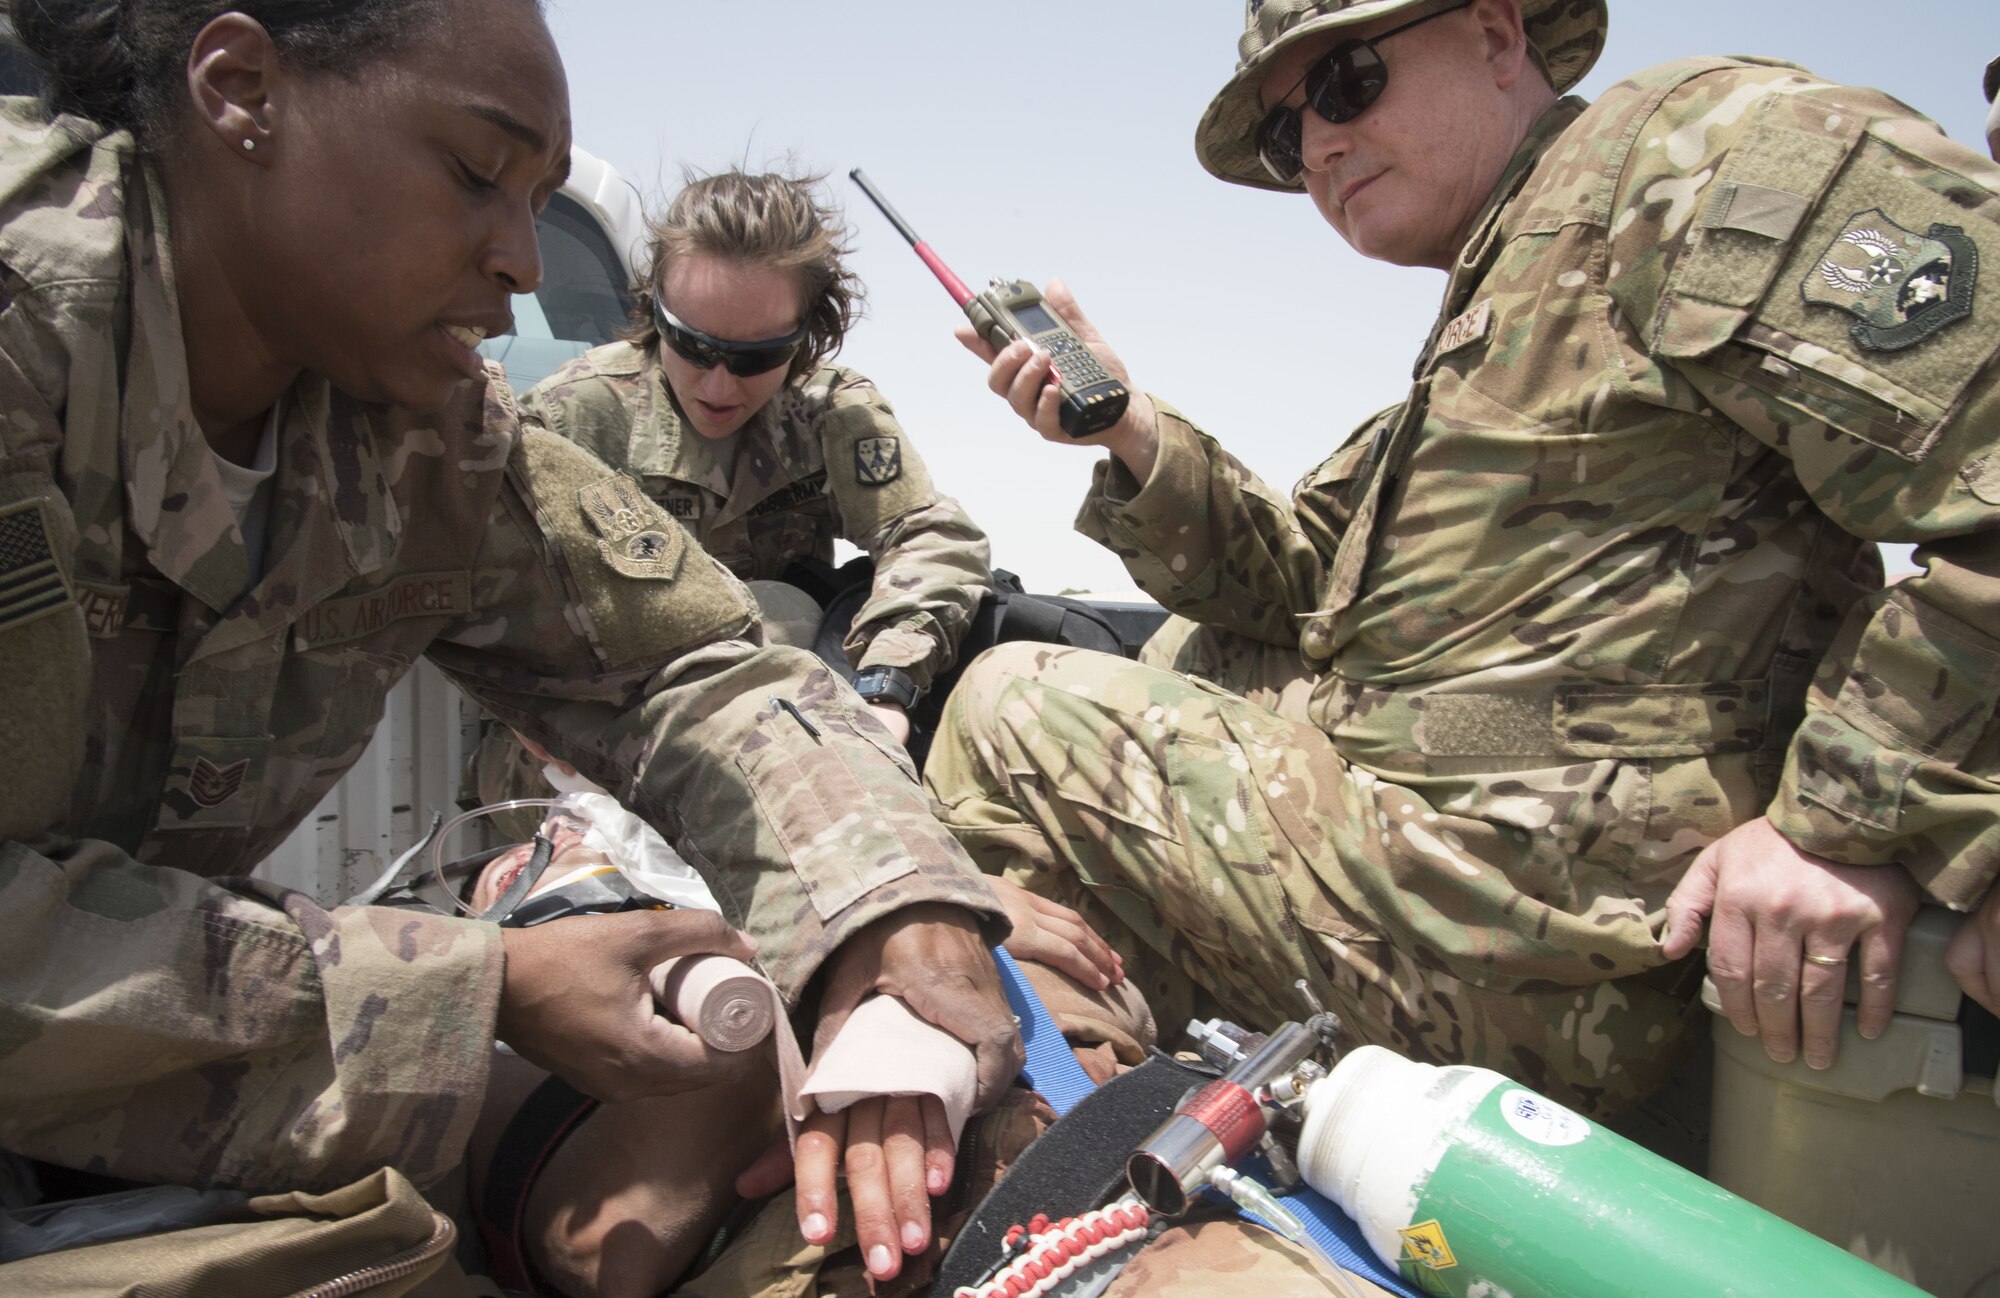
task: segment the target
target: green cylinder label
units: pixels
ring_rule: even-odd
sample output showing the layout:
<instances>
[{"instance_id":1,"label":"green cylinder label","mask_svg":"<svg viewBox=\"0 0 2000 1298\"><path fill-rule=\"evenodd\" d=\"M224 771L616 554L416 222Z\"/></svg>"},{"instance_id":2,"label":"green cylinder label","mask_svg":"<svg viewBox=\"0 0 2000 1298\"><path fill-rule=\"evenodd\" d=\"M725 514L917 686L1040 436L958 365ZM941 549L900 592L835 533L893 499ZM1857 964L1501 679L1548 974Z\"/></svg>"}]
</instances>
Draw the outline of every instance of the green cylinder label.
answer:
<instances>
[{"instance_id":1,"label":"green cylinder label","mask_svg":"<svg viewBox=\"0 0 2000 1298\"><path fill-rule=\"evenodd\" d=\"M1505 1084L1494 1088L1467 1117L1417 1195L1417 1208L1402 1234L1401 1273L1424 1292L1460 1298L1667 1298L1719 1295L1748 1298L1922 1298L1910 1285L1530 1091Z\"/></svg>"}]
</instances>

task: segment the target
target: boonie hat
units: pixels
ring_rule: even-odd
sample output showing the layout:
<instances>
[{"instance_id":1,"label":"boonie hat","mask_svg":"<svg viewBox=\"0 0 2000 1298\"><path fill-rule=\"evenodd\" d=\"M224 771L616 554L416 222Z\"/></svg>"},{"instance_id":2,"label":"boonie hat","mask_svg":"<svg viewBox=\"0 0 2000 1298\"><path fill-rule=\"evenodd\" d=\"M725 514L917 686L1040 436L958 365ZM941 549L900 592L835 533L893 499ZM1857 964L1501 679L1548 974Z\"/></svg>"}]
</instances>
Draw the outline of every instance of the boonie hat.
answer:
<instances>
[{"instance_id":1,"label":"boonie hat","mask_svg":"<svg viewBox=\"0 0 2000 1298\"><path fill-rule=\"evenodd\" d=\"M1234 75L1210 103L1197 129L1195 151L1204 168L1223 181L1288 192L1301 191L1303 184L1286 185L1273 178L1258 159L1253 136L1264 112L1257 95L1268 66L1285 50L1312 34L1360 26L1437 0L1246 0L1246 28L1238 43L1239 59ZM1589 71L1601 52L1608 24L1605 0L1519 0L1526 38L1540 59L1557 93L1569 90Z\"/></svg>"}]
</instances>

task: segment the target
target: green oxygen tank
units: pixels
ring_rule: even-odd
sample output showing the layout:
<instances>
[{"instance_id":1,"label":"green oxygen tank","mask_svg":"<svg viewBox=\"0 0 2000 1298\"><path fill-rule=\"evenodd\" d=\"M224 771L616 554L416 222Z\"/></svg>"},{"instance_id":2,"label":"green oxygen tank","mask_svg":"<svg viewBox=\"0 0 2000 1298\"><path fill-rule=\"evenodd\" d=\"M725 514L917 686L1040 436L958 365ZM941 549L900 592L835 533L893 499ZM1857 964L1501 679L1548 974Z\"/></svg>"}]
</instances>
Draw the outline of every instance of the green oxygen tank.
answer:
<instances>
[{"instance_id":1,"label":"green oxygen tank","mask_svg":"<svg viewBox=\"0 0 2000 1298\"><path fill-rule=\"evenodd\" d=\"M1306 1181L1348 1211L1379 1256L1423 1292L1461 1298L1921 1298L1922 1291L1488 1069L1414 1063L1380 1047L1362 1046L1349 1054L1307 1092L1298 1161Z\"/></svg>"}]
</instances>

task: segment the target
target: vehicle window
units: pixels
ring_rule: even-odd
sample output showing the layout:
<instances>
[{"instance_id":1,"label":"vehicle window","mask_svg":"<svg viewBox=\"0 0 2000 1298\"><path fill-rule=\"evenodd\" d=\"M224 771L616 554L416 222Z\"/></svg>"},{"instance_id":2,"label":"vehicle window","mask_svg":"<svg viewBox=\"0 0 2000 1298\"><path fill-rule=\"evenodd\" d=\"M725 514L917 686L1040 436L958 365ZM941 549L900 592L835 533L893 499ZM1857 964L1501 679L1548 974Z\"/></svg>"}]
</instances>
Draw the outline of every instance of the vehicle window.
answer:
<instances>
[{"instance_id":1,"label":"vehicle window","mask_svg":"<svg viewBox=\"0 0 2000 1298\"><path fill-rule=\"evenodd\" d=\"M628 322L630 275L604 231L583 207L565 195L555 194L537 224L544 269L543 281L535 295L553 338L597 345L613 341Z\"/></svg>"}]
</instances>

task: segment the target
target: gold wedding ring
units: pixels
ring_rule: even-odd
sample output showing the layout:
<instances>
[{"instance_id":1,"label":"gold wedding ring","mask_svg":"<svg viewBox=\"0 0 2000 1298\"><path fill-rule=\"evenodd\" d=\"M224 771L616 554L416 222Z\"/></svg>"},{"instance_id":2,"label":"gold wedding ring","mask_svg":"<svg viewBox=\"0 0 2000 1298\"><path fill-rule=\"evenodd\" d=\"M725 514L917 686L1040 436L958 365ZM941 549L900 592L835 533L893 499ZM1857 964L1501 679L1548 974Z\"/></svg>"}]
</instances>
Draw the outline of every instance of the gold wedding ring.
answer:
<instances>
[{"instance_id":1,"label":"gold wedding ring","mask_svg":"<svg viewBox=\"0 0 2000 1298\"><path fill-rule=\"evenodd\" d=\"M1847 956L1830 956L1807 953L1803 957L1806 962L1827 967L1837 967L1848 963Z\"/></svg>"}]
</instances>

